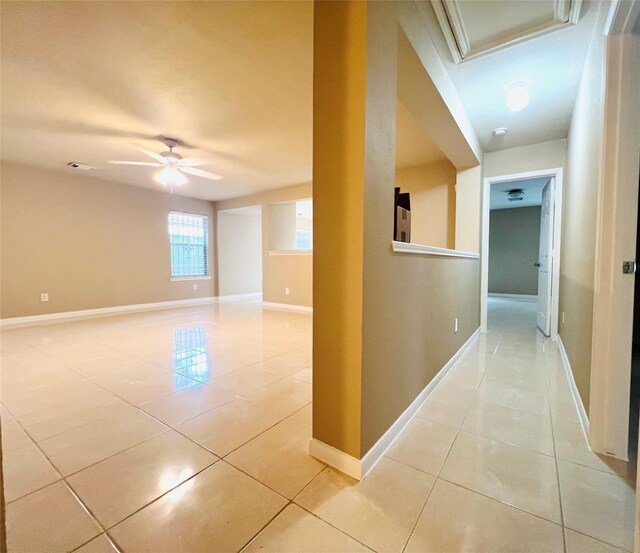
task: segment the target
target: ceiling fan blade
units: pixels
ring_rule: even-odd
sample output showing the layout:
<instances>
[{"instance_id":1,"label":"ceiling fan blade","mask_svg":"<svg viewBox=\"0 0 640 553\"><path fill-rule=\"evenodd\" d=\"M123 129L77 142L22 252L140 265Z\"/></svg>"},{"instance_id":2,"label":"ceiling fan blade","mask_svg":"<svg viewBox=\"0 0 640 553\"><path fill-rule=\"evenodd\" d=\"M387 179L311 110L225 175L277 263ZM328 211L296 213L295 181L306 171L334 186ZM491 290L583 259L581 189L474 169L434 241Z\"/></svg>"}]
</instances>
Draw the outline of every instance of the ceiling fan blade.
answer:
<instances>
[{"instance_id":1,"label":"ceiling fan blade","mask_svg":"<svg viewBox=\"0 0 640 553\"><path fill-rule=\"evenodd\" d=\"M180 170L185 173L196 176L212 180L220 180L224 178L223 176L213 173L199 169L191 167L180 167Z\"/></svg>"},{"instance_id":2,"label":"ceiling fan blade","mask_svg":"<svg viewBox=\"0 0 640 553\"><path fill-rule=\"evenodd\" d=\"M196 166L205 165L213 162L213 159L203 158L199 158L194 157L190 158L184 158L179 161L179 165L183 167L192 167Z\"/></svg>"},{"instance_id":3,"label":"ceiling fan blade","mask_svg":"<svg viewBox=\"0 0 640 553\"><path fill-rule=\"evenodd\" d=\"M163 164L165 164L166 161L164 157L157 153L146 149L134 143L131 144L143 153Z\"/></svg>"},{"instance_id":4,"label":"ceiling fan blade","mask_svg":"<svg viewBox=\"0 0 640 553\"><path fill-rule=\"evenodd\" d=\"M165 164L154 162L146 162L124 161L110 161L108 162L112 164L127 165L145 166L160 167L164 165Z\"/></svg>"}]
</instances>

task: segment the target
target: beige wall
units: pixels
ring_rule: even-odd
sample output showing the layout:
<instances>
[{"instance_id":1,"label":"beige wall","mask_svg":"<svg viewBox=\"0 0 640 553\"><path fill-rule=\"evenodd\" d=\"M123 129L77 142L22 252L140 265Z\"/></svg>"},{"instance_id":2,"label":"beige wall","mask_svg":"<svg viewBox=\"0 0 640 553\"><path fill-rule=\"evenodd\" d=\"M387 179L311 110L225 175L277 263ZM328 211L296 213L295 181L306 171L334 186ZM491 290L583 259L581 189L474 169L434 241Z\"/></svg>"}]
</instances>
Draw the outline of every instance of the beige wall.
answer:
<instances>
[{"instance_id":1,"label":"beige wall","mask_svg":"<svg viewBox=\"0 0 640 553\"><path fill-rule=\"evenodd\" d=\"M217 232L219 279L219 288L218 295L222 296L229 295L257 293L262 291L262 218L260 214L247 214L237 210L228 210L217 212Z\"/></svg>"},{"instance_id":2,"label":"beige wall","mask_svg":"<svg viewBox=\"0 0 640 553\"><path fill-rule=\"evenodd\" d=\"M210 234L215 227L215 214L212 203L110 182L65 171L55 171L3 162L1 168L1 317L4 318L212 296L214 292L214 280L183 281L171 282L170 277L170 255L167 218L169 210L177 210L209 216ZM40 293L49 293L49 302L40 302ZM210 260L213 265L215 258L210 238ZM193 284L198 284L198 290L193 290Z\"/></svg>"},{"instance_id":3,"label":"beige wall","mask_svg":"<svg viewBox=\"0 0 640 553\"><path fill-rule=\"evenodd\" d=\"M265 261L265 268L267 275L263 283L263 301L301 306L312 307L312 301L313 254L307 253L296 255L268 255ZM285 293L285 288L289 288L289 294Z\"/></svg>"},{"instance_id":4,"label":"beige wall","mask_svg":"<svg viewBox=\"0 0 640 553\"><path fill-rule=\"evenodd\" d=\"M456 169L449 161L445 160L441 162L425 165L396 169L395 178L396 185L401 187L402 192L409 192L411 196L411 242L421 244L446 248L455 248L455 193Z\"/></svg>"},{"instance_id":5,"label":"beige wall","mask_svg":"<svg viewBox=\"0 0 640 553\"><path fill-rule=\"evenodd\" d=\"M262 193L216 203L216 212L228 209L257 205L262 205L262 283L263 301L308 307L312 306L312 276L313 256L308 253L297 255L269 255L270 247L270 234L272 225L270 213L275 205L302 199L310 198L312 194L312 188L311 183L267 191ZM295 204L289 204L293 210L293 231L291 236L295 236ZM289 294L285 294L285 288L289 288Z\"/></svg>"},{"instance_id":6,"label":"beige wall","mask_svg":"<svg viewBox=\"0 0 640 553\"><path fill-rule=\"evenodd\" d=\"M469 252L480 253L481 245L482 193L483 171L482 164L468 169L458 171L456 179L456 202L455 249Z\"/></svg>"},{"instance_id":7,"label":"beige wall","mask_svg":"<svg viewBox=\"0 0 640 553\"><path fill-rule=\"evenodd\" d=\"M605 40L596 32L587 57L567 139L567 167L564 186L560 280L560 320L559 333L570 361L577 387L586 410L588 411L590 386L596 232L597 199L601 157L602 125L603 50Z\"/></svg>"},{"instance_id":8,"label":"beige wall","mask_svg":"<svg viewBox=\"0 0 640 553\"><path fill-rule=\"evenodd\" d=\"M295 250L296 218L296 207L295 202L285 202L283 203L272 203L267 206L268 214L269 235L268 250Z\"/></svg>"},{"instance_id":9,"label":"beige wall","mask_svg":"<svg viewBox=\"0 0 640 553\"><path fill-rule=\"evenodd\" d=\"M484 153L484 178L561 167L566 167L566 152L567 146L565 138L526 146Z\"/></svg>"},{"instance_id":10,"label":"beige wall","mask_svg":"<svg viewBox=\"0 0 640 553\"><path fill-rule=\"evenodd\" d=\"M314 38L314 187L315 220L314 313L314 437L360 459L388 429L479 325L479 261L461 258L437 258L393 253L390 248L393 223L393 185L395 174L395 137L397 41L399 3L316 3ZM460 332L453 333L454 317L460 318Z\"/></svg>"},{"instance_id":11,"label":"beige wall","mask_svg":"<svg viewBox=\"0 0 640 553\"><path fill-rule=\"evenodd\" d=\"M537 206L528 207L491 210L490 215L489 252L489 293L537 295L538 291L538 269L533 265L539 260L539 245L541 208Z\"/></svg>"}]
</instances>

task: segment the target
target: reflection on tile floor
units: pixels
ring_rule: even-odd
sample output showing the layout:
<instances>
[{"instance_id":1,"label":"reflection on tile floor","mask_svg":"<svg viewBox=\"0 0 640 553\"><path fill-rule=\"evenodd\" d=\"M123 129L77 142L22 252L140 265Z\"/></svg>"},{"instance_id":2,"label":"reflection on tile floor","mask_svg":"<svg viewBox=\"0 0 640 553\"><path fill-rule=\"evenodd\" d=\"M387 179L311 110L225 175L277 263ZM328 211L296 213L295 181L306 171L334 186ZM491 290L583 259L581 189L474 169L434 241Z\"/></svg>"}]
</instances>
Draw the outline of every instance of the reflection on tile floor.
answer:
<instances>
[{"instance_id":1,"label":"reflection on tile floor","mask_svg":"<svg viewBox=\"0 0 640 553\"><path fill-rule=\"evenodd\" d=\"M267 552L456 551L547 552L632 551L636 503L633 466L594 455L586 446L557 348L535 330L535 304L491 299L489 332L481 336L449 373L375 470L360 484L324 465L306 453L311 431L311 317L305 314L265 309L256 302L237 302L2 331L2 428L9 551L152 552L257 551Z\"/></svg>"}]
</instances>

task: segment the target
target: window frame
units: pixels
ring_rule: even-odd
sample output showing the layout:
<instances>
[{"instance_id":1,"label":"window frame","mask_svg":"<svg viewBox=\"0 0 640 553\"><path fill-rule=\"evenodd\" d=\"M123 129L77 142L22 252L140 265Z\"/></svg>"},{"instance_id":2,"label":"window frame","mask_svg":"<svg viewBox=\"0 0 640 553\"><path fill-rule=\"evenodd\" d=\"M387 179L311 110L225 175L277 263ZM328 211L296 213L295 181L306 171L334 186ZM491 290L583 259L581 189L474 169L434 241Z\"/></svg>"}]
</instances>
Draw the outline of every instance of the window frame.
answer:
<instances>
[{"instance_id":1,"label":"window frame","mask_svg":"<svg viewBox=\"0 0 640 553\"><path fill-rule=\"evenodd\" d=\"M167 229L169 252L169 265L170 281L210 280L212 278L210 266L210 238L209 215L197 213L193 213L176 210L169 210L167 214ZM175 276L173 274L173 267L171 251L172 245L170 228L171 228L170 218L172 214L188 216L206 220L205 257L205 275L197 275Z\"/></svg>"}]
</instances>

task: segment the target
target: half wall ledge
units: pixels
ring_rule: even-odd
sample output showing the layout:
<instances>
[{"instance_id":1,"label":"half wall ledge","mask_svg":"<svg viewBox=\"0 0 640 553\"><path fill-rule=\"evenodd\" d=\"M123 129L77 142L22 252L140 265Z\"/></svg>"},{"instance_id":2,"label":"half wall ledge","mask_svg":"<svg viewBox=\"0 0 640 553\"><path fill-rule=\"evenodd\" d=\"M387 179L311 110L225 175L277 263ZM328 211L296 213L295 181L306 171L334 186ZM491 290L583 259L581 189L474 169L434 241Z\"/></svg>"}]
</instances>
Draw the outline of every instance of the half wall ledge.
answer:
<instances>
[{"instance_id":1,"label":"half wall ledge","mask_svg":"<svg viewBox=\"0 0 640 553\"><path fill-rule=\"evenodd\" d=\"M462 258L479 259L481 254L477 253L464 251L412 243L392 241L392 250L396 253L413 254L433 256L456 257Z\"/></svg>"}]
</instances>

